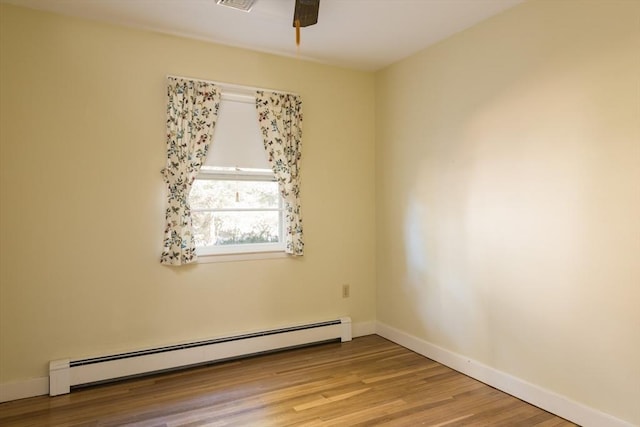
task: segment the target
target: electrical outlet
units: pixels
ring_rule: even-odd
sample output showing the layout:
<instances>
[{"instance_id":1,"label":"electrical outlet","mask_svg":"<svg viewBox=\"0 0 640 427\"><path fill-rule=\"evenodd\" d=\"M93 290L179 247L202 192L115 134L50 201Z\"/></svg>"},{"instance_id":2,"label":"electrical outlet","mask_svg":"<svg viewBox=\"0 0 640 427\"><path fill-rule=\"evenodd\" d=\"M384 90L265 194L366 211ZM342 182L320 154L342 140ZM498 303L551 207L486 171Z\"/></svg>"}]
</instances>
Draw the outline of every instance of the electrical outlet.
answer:
<instances>
[{"instance_id":1,"label":"electrical outlet","mask_svg":"<svg viewBox=\"0 0 640 427\"><path fill-rule=\"evenodd\" d=\"M350 294L350 285L348 284L343 284L342 287L342 297L345 298L349 298Z\"/></svg>"}]
</instances>

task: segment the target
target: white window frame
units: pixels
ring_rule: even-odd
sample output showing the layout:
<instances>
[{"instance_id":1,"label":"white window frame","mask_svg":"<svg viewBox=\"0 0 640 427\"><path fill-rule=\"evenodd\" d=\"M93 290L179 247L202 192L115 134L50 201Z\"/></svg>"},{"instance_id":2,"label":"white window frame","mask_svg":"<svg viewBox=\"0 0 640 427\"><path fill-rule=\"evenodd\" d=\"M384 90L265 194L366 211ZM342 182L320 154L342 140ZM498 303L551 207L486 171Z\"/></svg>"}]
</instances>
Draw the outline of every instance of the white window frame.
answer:
<instances>
[{"instance_id":1,"label":"white window frame","mask_svg":"<svg viewBox=\"0 0 640 427\"><path fill-rule=\"evenodd\" d=\"M192 212L215 212L278 211L279 234L277 243L262 243L210 246L202 246L196 247L196 253L199 258L199 262L210 262L233 261L252 259L262 259L286 257L284 237L284 202L281 195L278 196L278 208L252 209L202 209L192 208ZM272 172L241 169L223 171L219 170L211 171L203 167L198 175L197 180L205 180L254 181L266 181L277 182Z\"/></svg>"}]
</instances>

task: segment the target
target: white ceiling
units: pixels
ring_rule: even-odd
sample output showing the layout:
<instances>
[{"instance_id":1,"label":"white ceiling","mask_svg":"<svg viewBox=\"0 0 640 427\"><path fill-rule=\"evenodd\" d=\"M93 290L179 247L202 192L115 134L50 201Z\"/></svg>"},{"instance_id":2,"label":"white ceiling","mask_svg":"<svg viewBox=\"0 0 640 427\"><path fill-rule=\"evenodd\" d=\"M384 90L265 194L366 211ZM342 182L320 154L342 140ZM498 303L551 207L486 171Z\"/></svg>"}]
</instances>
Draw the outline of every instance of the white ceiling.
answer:
<instances>
[{"instance_id":1,"label":"white ceiling","mask_svg":"<svg viewBox=\"0 0 640 427\"><path fill-rule=\"evenodd\" d=\"M218 43L288 56L292 56L355 69L374 71L406 57L457 32L463 30L525 0L320 0L318 25L302 28L300 49L296 53L295 32L292 26L294 0L258 0L249 13L218 5L215 0L0 0L8 3L118 24L211 41Z\"/></svg>"}]
</instances>

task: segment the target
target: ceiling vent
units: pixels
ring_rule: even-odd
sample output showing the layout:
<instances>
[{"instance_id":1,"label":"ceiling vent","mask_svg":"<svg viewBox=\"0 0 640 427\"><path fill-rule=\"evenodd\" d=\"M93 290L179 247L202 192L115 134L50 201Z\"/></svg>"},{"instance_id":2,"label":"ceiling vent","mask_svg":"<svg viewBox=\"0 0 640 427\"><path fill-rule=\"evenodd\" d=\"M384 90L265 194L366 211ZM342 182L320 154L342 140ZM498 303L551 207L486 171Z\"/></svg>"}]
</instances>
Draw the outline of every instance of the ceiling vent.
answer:
<instances>
[{"instance_id":1,"label":"ceiling vent","mask_svg":"<svg viewBox=\"0 0 640 427\"><path fill-rule=\"evenodd\" d=\"M217 0L217 4L220 5L225 6L239 10L249 12L257 0Z\"/></svg>"}]
</instances>

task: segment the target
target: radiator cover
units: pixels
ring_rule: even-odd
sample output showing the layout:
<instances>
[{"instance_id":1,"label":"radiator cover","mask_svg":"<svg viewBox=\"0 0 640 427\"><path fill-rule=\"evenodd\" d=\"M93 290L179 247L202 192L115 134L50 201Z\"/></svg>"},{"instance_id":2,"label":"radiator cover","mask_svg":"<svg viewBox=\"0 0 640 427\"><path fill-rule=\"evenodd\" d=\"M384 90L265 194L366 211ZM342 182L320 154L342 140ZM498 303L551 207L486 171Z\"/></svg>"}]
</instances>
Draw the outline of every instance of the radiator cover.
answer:
<instances>
[{"instance_id":1,"label":"radiator cover","mask_svg":"<svg viewBox=\"0 0 640 427\"><path fill-rule=\"evenodd\" d=\"M66 359L51 361L49 365L49 395L54 396L69 393L72 386L84 385L133 376L186 367L304 345L339 339L343 342L351 340L351 320L348 316L339 319L284 327L174 345L82 359Z\"/></svg>"}]
</instances>

